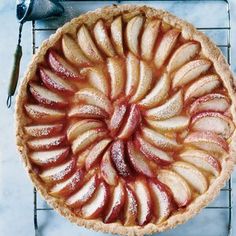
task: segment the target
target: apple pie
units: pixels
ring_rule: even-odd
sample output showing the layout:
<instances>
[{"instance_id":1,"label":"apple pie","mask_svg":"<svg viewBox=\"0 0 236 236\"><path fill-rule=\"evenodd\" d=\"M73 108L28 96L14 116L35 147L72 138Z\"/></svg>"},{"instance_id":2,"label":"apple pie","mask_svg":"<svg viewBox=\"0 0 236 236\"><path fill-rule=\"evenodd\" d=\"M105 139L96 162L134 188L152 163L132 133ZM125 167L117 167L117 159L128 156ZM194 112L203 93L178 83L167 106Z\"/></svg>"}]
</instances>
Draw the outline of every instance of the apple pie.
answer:
<instances>
[{"instance_id":1,"label":"apple pie","mask_svg":"<svg viewBox=\"0 0 236 236\"><path fill-rule=\"evenodd\" d=\"M207 36L197 30L190 24L162 10L158 10L145 6L122 5L107 7L81 15L57 30L49 39L44 42L32 59L19 91L16 106L16 129L17 145L28 173L34 185L44 198L53 208L72 222L95 230L123 235L142 235L167 230L185 222L195 215L215 198L230 176L233 169L235 152L235 94L232 74L221 52Z\"/></svg>"}]
</instances>

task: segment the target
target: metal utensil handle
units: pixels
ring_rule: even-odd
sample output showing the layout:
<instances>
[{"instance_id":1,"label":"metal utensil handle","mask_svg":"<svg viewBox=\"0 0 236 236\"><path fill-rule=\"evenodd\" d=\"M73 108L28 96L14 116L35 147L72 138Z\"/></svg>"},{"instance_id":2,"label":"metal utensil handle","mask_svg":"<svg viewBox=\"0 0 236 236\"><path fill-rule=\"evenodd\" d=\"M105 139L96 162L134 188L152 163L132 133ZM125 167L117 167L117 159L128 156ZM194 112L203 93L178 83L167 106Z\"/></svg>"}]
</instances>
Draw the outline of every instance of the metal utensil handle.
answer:
<instances>
[{"instance_id":1,"label":"metal utensil handle","mask_svg":"<svg viewBox=\"0 0 236 236\"><path fill-rule=\"evenodd\" d=\"M16 88L18 80L20 68L20 63L22 55L22 48L20 44L21 42L21 33L23 24L20 24L19 31L19 37L18 42L14 55L14 62L11 75L10 82L8 90L7 107L9 108L11 105L11 98L15 93Z\"/></svg>"}]
</instances>

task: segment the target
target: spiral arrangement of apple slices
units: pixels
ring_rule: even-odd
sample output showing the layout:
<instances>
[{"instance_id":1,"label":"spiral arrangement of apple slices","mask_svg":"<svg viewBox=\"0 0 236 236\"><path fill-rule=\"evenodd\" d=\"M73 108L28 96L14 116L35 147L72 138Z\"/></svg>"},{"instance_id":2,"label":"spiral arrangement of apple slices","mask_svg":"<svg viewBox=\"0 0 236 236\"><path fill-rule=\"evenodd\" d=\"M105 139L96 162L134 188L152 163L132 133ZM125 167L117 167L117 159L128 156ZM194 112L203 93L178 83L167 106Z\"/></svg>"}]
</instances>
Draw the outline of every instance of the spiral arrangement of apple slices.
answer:
<instances>
[{"instance_id":1,"label":"spiral arrangement of apple slices","mask_svg":"<svg viewBox=\"0 0 236 236\"><path fill-rule=\"evenodd\" d=\"M51 195L64 201L65 205L80 217L87 219L100 218L104 223L119 222L126 226L141 225L164 222L168 217L180 208L186 207L197 197L207 191L208 187L221 172L221 163L228 150L228 144L234 128L229 110L231 103L211 62L203 56L200 43L183 38L180 31L169 26L158 19L148 20L140 14L125 22L120 15L109 24L101 19L91 28L84 25L80 26L76 35L64 34L57 47L49 49L44 62L40 65L34 79L29 82L29 96L24 108L30 121L24 130L28 137L29 159L38 172L41 180Z\"/></svg>"}]
</instances>

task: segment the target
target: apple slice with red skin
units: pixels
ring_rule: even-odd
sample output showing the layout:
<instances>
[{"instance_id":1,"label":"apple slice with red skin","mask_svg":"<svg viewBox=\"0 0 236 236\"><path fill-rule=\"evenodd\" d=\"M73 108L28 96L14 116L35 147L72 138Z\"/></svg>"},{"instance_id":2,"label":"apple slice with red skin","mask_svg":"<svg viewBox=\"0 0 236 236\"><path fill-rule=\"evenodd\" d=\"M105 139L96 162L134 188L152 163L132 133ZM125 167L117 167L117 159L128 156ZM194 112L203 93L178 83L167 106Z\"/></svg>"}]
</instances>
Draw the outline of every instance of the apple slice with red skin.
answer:
<instances>
[{"instance_id":1,"label":"apple slice with red skin","mask_svg":"<svg viewBox=\"0 0 236 236\"><path fill-rule=\"evenodd\" d=\"M86 170L88 171L98 163L101 158L104 151L112 140L108 138L107 139L103 139L95 144L91 149L86 158L85 162Z\"/></svg>"},{"instance_id":2,"label":"apple slice with red skin","mask_svg":"<svg viewBox=\"0 0 236 236\"><path fill-rule=\"evenodd\" d=\"M229 109L230 105L230 103L229 99L225 96L221 94L215 93L211 93L213 94L208 94L199 98L192 103L190 107L189 113L192 115L205 111L224 112Z\"/></svg>"},{"instance_id":3,"label":"apple slice with red skin","mask_svg":"<svg viewBox=\"0 0 236 236\"><path fill-rule=\"evenodd\" d=\"M132 188L127 185L126 186L126 199L124 207L124 225L127 226L132 226L136 224L137 214L138 216L138 210L137 199L135 193L132 189Z\"/></svg>"},{"instance_id":4,"label":"apple slice with red skin","mask_svg":"<svg viewBox=\"0 0 236 236\"><path fill-rule=\"evenodd\" d=\"M193 60L187 63L183 66L174 74L172 82L172 88L182 87L183 86L197 78L202 74L206 72L210 67L212 63L209 60L205 59L195 59L197 60Z\"/></svg>"},{"instance_id":5,"label":"apple slice with red skin","mask_svg":"<svg viewBox=\"0 0 236 236\"><path fill-rule=\"evenodd\" d=\"M99 128L97 129L89 130L85 132L80 135L73 141L72 146L72 150L75 155L81 151L82 151L96 141L98 141L102 139L107 136L107 132L105 129Z\"/></svg>"},{"instance_id":6,"label":"apple slice with red skin","mask_svg":"<svg viewBox=\"0 0 236 236\"><path fill-rule=\"evenodd\" d=\"M142 129L142 133L141 133L144 138L145 139L155 146L165 150L171 150L169 151L177 150L181 148L181 145L177 143L175 139L172 139L165 136L151 129L144 127Z\"/></svg>"},{"instance_id":7,"label":"apple slice with red skin","mask_svg":"<svg viewBox=\"0 0 236 236\"><path fill-rule=\"evenodd\" d=\"M34 98L41 104L43 104L43 105L55 108L63 108L67 106L68 104L68 103L64 98L53 92L42 86L38 85L35 83L30 83L30 87L29 89Z\"/></svg>"},{"instance_id":8,"label":"apple slice with red skin","mask_svg":"<svg viewBox=\"0 0 236 236\"><path fill-rule=\"evenodd\" d=\"M160 42L155 54L154 61L157 68L158 69L163 65L173 49L178 39L179 34L180 36L180 31L175 29L171 29L164 34Z\"/></svg>"},{"instance_id":9,"label":"apple slice with red skin","mask_svg":"<svg viewBox=\"0 0 236 236\"><path fill-rule=\"evenodd\" d=\"M131 172L130 168L126 159L125 153L125 149L124 142L121 140L116 140L111 146L111 158L116 169L119 175L123 177L127 177L131 176Z\"/></svg>"},{"instance_id":10,"label":"apple slice with red skin","mask_svg":"<svg viewBox=\"0 0 236 236\"><path fill-rule=\"evenodd\" d=\"M112 114L109 125L109 128L112 136L114 137L117 133L122 124L123 121L127 110L127 104L125 103L117 103L119 104L115 105L113 114Z\"/></svg>"},{"instance_id":11,"label":"apple slice with red skin","mask_svg":"<svg viewBox=\"0 0 236 236\"><path fill-rule=\"evenodd\" d=\"M120 181L116 187L115 187L111 198L109 202L108 208L105 214L104 218L104 222L106 223L110 223L116 221L122 209L126 199L126 193L123 185Z\"/></svg>"},{"instance_id":12,"label":"apple slice with red skin","mask_svg":"<svg viewBox=\"0 0 236 236\"><path fill-rule=\"evenodd\" d=\"M176 173L170 170L161 169L160 171L159 169L158 175L157 177L159 181L168 187L171 191L173 195L173 197L176 203L179 207L183 207L187 205L190 201L192 196L191 195L191 190L189 186L185 180L180 176Z\"/></svg>"},{"instance_id":13,"label":"apple slice with red skin","mask_svg":"<svg viewBox=\"0 0 236 236\"><path fill-rule=\"evenodd\" d=\"M182 160L192 164L195 166L216 176L218 176L221 170L221 167L219 162L217 159L205 152L200 150L190 149L183 152L179 155L181 159Z\"/></svg>"},{"instance_id":14,"label":"apple slice with red skin","mask_svg":"<svg viewBox=\"0 0 236 236\"><path fill-rule=\"evenodd\" d=\"M104 210L108 199L109 197L109 189L105 182L101 181L101 182L97 188L96 191L90 200L82 206L81 211L81 216L86 219L94 219L98 217Z\"/></svg>"},{"instance_id":15,"label":"apple slice with red skin","mask_svg":"<svg viewBox=\"0 0 236 236\"><path fill-rule=\"evenodd\" d=\"M141 32L144 21L144 17L140 15L133 17L128 23L126 27L126 29L125 33L127 45L131 52L135 54L135 55L139 55L139 36Z\"/></svg>"},{"instance_id":16,"label":"apple slice with red skin","mask_svg":"<svg viewBox=\"0 0 236 236\"><path fill-rule=\"evenodd\" d=\"M191 133L185 138L184 143L186 144L190 144L199 148L203 150L215 153L226 154L224 153L228 152L228 143L220 136L215 133L207 131L208 132L204 131L200 132L201 131L198 131Z\"/></svg>"},{"instance_id":17,"label":"apple slice with red skin","mask_svg":"<svg viewBox=\"0 0 236 236\"><path fill-rule=\"evenodd\" d=\"M75 40L67 34L64 34L62 38L62 49L65 56L67 60L76 65L82 67L91 65L91 63L90 61L84 54Z\"/></svg>"},{"instance_id":18,"label":"apple slice with red skin","mask_svg":"<svg viewBox=\"0 0 236 236\"><path fill-rule=\"evenodd\" d=\"M69 147L64 147L62 148L53 150L43 151L37 151L30 153L30 160L37 165L44 167L47 167L54 166L60 163L66 159L69 153L70 149Z\"/></svg>"},{"instance_id":19,"label":"apple slice with red skin","mask_svg":"<svg viewBox=\"0 0 236 236\"><path fill-rule=\"evenodd\" d=\"M76 161L74 157L71 157L73 158L69 160L65 163L50 168L42 171L41 175L40 173L40 178L45 182L50 184L53 183L58 183L62 181L69 176L72 175L76 165Z\"/></svg>"},{"instance_id":20,"label":"apple slice with red skin","mask_svg":"<svg viewBox=\"0 0 236 236\"><path fill-rule=\"evenodd\" d=\"M102 121L91 119L82 119L84 120L77 121L77 122L72 124L67 130L67 139L70 141L74 140L77 137L83 133L89 130L100 128L102 128L104 127L104 123Z\"/></svg>"},{"instance_id":21,"label":"apple slice with red skin","mask_svg":"<svg viewBox=\"0 0 236 236\"><path fill-rule=\"evenodd\" d=\"M64 79L58 76L58 75L47 69L42 67L39 67L39 71L40 77L46 87L52 91L60 93L64 95L72 95L75 93L76 89L73 85Z\"/></svg>"},{"instance_id":22,"label":"apple slice with red skin","mask_svg":"<svg viewBox=\"0 0 236 236\"><path fill-rule=\"evenodd\" d=\"M134 189L137 200L137 207L138 211L137 218L137 223L141 226L142 226L150 222L152 218L152 202L150 193L148 187L147 181L144 179L139 178L141 179L137 179L134 184Z\"/></svg>"},{"instance_id":23,"label":"apple slice with red skin","mask_svg":"<svg viewBox=\"0 0 236 236\"><path fill-rule=\"evenodd\" d=\"M89 31L85 25L82 25L78 31L77 36L78 43L83 52L91 61L95 63L99 63L103 62L103 59L92 38L89 32Z\"/></svg>"},{"instance_id":24,"label":"apple slice with red skin","mask_svg":"<svg viewBox=\"0 0 236 236\"><path fill-rule=\"evenodd\" d=\"M127 139L131 136L132 136L136 129L139 124L140 124L141 120L141 115L138 106L136 104L132 104L130 107L129 114L127 119L124 125L121 129L119 133L118 138L123 139Z\"/></svg>"},{"instance_id":25,"label":"apple slice with red skin","mask_svg":"<svg viewBox=\"0 0 236 236\"><path fill-rule=\"evenodd\" d=\"M183 44L179 47L177 49L173 54L170 59L168 64L167 67L168 72L172 72L179 68L189 61L199 53L201 47L199 43L195 41L191 41Z\"/></svg>"},{"instance_id":26,"label":"apple slice with red skin","mask_svg":"<svg viewBox=\"0 0 236 236\"><path fill-rule=\"evenodd\" d=\"M84 79L74 67L69 64L54 50L50 49L48 53L48 62L51 68L54 72L60 76L61 76L66 79L78 80L82 80Z\"/></svg>"},{"instance_id":27,"label":"apple slice with red skin","mask_svg":"<svg viewBox=\"0 0 236 236\"><path fill-rule=\"evenodd\" d=\"M154 19L147 23L146 27L144 29L141 39L141 57L145 60L151 60L153 56L153 51L158 34L160 26L160 20L156 19Z\"/></svg>"},{"instance_id":28,"label":"apple slice with red skin","mask_svg":"<svg viewBox=\"0 0 236 236\"><path fill-rule=\"evenodd\" d=\"M206 94L208 94L214 90L215 89L219 87L221 83L220 82L219 76L215 74L210 74L212 75L207 75L202 77L190 85L185 92L184 100L187 101L188 101L192 99L197 98Z\"/></svg>"},{"instance_id":29,"label":"apple slice with red skin","mask_svg":"<svg viewBox=\"0 0 236 236\"><path fill-rule=\"evenodd\" d=\"M98 175L94 175L80 187L78 191L74 193L66 200L66 204L71 207L74 208L78 208L82 206L84 204L90 199L91 199L96 190L99 185L100 181L97 176Z\"/></svg>"},{"instance_id":30,"label":"apple slice with red skin","mask_svg":"<svg viewBox=\"0 0 236 236\"><path fill-rule=\"evenodd\" d=\"M148 159L139 151L137 150L132 141L128 141L127 144L127 148L129 159L134 169L139 173L151 178L155 176L154 175L152 168L150 167Z\"/></svg>"},{"instance_id":31,"label":"apple slice with red skin","mask_svg":"<svg viewBox=\"0 0 236 236\"><path fill-rule=\"evenodd\" d=\"M46 150L50 149L55 148L62 145L64 142L65 144L66 136L67 135L61 135L57 136L44 138L40 138L32 139L28 141L27 142L28 147L33 150Z\"/></svg>"},{"instance_id":32,"label":"apple slice with red skin","mask_svg":"<svg viewBox=\"0 0 236 236\"><path fill-rule=\"evenodd\" d=\"M109 114L104 110L99 107L92 105L76 105L69 110L68 115L69 118L89 118L100 119L104 119L109 117Z\"/></svg>"},{"instance_id":33,"label":"apple slice with red skin","mask_svg":"<svg viewBox=\"0 0 236 236\"><path fill-rule=\"evenodd\" d=\"M25 126L24 129L26 133L27 134L33 137L45 137L58 134L63 128L63 124L61 124L57 123L59 124L55 124L35 125Z\"/></svg>"},{"instance_id":34,"label":"apple slice with red skin","mask_svg":"<svg viewBox=\"0 0 236 236\"><path fill-rule=\"evenodd\" d=\"M107 96L100 91L94 88L83 88L85 89L80 89L75 95L75 97L76 101L83 102L87 104L96 106L104 110L109 114L113 113L112 112L112 106Z\"/></svg>"},{"instance_id":35,"label":"apple slice with red skin","mask_svg":"<svg viewBox=\"0 0 236 236\"><path fill-rule=\"evenodd\" d=\"M74 191L82 186L84 178L85 172L82 168L78 169L77 169L73 175L69 178L63 182L59 183L55 185L50 189L50 193L52 196L59 197L66 197L73 193Z\"/></svg>"},{"instance_id":36,"label":"apple slice with red skin","mask_svg":"<svg viewBox=\"0 0 236 236\"><path fill-rule=\"evenodd\" d=\"M160 223L167 219L170 214L174 208L173 203L172 195L170 191L167 189L165 185L160 182L156 179L152 178L154 179L149 180L149 187L152 198L153 203L154 213L157 219L156 223Z\"/></svg>"},{"instance_id":37,"label":"apple slice with red skin","mask_svg":"<svg viewBox=\"0 0 236 236\"><path fill-rule=\"evenodd\" d=\"M214 132L220 135L226 139L228 139L231 135L233 132L235 128L233 122L227 117L218 112L201 112L203 113L198 113L198 114L192 117L191 125L191 129L195 131L209 131Z\"/></svg>"},{"instance_id":38,"label":"apple slice with red skin","mask_svg":"<svg viewBox=\"0 0 236 236\"><path fill-rule=\"evenodd\" d=\"M28 116L32 119L37 121L45 123L49 122L53 122L61 120L65 117L65 112L60 110L52 109L44 107L40 105L30 104L25 104L25 106L24 106Z\"/></svg>"},{"instance_id":39,"label":"apple slice with red skin","mask_svg":"<svg viewBox=\"0 0 236 236\"><path fill-rule=\"evenodd\" d=\"M154 161L158 164L165 165L167 165L173 162L173 160L172 156L165 152L152 145L152 144L148 142L138 133L136 136L135 144L137 147L145 156Z\"/></svg>"},{"instance_id":40,"label":"apple slice with red skin","mask_svg":"<svg viewBox=\"0 0 236 236\"><path fill-rule=\"evenodd\" d=\"M100 165L101 173L102 178L106 181L107 184L115 186L116 184L117 186L118 176L114 167L113 166L111 159L111 153L109 148L104 154Z\"/></svg>"},{"instance_id":41,"label":"apple slice with red skin","mask_svg":"<svg viewBox=\"0 0 236 236\"><path fill-rule=\"evenodd\" d=\"M114 50L113 46L108 35L108 33L104 24L103 20L99 19L96 23L93 30L95 39L97 44L102 51L109 57L114 57L116 54Z\"/></svg>"},{"instance_id":42,"label":"apple slice with red skin","mask_svg":"<svg viewBox=\"0 0 236 236\"><path fill-rule=\"evenodd\" d=\"M125 80L125 66L124 62L121 58L117 57L107 58L107 67L110 77L111 91L111 95L110 93L111 100L115 100L123 94L124 94Z\"/></svg>"}]
</instances>

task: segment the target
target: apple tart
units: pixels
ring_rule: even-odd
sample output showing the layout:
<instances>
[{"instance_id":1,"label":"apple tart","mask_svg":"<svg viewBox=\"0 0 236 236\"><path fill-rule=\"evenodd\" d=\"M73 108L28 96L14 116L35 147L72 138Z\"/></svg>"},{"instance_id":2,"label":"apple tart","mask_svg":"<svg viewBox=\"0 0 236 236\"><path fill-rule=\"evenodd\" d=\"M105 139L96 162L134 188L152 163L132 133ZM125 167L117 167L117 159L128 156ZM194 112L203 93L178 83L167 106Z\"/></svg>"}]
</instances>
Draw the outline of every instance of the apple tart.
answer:
<instances>
[{"instance_id":1,"label":"apple tart","mask_svg":"<svg viewBox=\"0 0 236 236\"><path fill-rule=\"evenodd\" d=\"M142 235L167 230L185 222L197 213L214 199L230 176L233 169L235 152L235 94L232 74L220 50L202 33L198 31L191 25L164 11L144 6L122 5L108 7L84 14L66 24L42 44L33 58L20 88L16 106L17 144L27 171L36 188L53 208L72 222L95 230L125 235Z\"/></svg>"}]
</instances>

